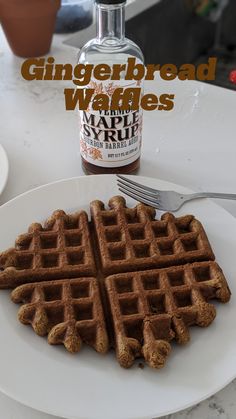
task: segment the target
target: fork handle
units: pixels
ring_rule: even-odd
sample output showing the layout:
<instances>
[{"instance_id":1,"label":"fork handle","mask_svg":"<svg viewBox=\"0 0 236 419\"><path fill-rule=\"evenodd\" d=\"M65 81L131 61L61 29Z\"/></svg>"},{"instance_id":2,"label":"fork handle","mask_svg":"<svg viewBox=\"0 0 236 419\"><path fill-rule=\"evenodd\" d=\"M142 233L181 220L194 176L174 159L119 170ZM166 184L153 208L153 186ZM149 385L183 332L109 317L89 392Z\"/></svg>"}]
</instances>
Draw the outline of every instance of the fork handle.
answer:
<instances>
[{"instance_id":1,"label":"fork handle","mask_svg":"<svg viewBox=\"0 0 236 419\"><path fill-rule=\"evenodd\" d=\"M212 192L214 193L208 192L210 193L201 192L203 193L197 193L190 195L188 195L189 199L207 198L217 198L221 199L236 200L236 194L233 194L217 193Z\"/></svg>"}]
</instances>

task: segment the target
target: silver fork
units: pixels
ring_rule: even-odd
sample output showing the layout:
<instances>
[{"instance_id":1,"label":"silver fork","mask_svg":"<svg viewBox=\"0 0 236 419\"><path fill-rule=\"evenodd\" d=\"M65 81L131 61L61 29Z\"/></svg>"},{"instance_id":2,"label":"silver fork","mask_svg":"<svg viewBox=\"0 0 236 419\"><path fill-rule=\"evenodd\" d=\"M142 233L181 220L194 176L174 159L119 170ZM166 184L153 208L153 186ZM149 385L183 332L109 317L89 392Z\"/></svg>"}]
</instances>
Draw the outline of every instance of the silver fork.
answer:
<instances>
[{"instance_id":1,"label":"silver fork","mask_svg":"<svg viewBox=\"0 0 236 419\"><path fill-rule=\"evenodd\" d=\"M123 193L138 201L151 206L159 210L170 211L174 212L181 208L186 202L196 199L205 198L216 198L223 199L236 200L236 194L212 193L207 193L203 192L191 194L182 194L172 191L163 191L151 188L138 183L123 176L117 174L117 181L119 190Z\"/></svg>"}]
</instances>

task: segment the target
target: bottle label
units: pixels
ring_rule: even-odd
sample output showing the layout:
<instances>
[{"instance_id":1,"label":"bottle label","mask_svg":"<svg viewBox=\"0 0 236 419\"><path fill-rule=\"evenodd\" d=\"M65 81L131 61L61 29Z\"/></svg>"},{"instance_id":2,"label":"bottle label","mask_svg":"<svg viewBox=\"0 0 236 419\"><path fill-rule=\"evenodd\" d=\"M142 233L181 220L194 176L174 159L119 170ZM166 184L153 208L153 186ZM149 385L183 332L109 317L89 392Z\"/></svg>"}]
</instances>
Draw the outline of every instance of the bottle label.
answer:
<instances>
[{"instance_id":1,"label":"bottle label","mask_svg":"<svg viewBox=\"0 0 236 419\"><path fill-rule=\"evenodd\" d=\"M132 111L134 110L96 111L88 109L85 111L80 111L80 148L81 156L88 162L99 167L112 168L125 166L131 164L139 158L141 153L142 131L142 110ZM99 82L95 87L95 91L99 89L99 93L104 93L108 94L108 90L112 95L112 83L107 84ZM92 81L93 85L87 87L94 88L95 81ZM126 87L116 85L115 88L122 87Z\"/></svg>"}]
</instances>

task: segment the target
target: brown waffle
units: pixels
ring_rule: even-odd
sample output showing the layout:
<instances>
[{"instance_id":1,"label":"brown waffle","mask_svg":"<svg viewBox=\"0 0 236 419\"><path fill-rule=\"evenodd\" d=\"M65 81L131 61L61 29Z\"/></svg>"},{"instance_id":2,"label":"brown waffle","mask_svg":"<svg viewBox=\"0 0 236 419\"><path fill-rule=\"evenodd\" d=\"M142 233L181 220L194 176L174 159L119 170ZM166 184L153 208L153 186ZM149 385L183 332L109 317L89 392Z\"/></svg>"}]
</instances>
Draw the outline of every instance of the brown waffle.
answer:
<instances>
[{"instance_id":1,"label":"brown waffle","mask_svg":"<svg viewBox=\"0 0 236 419\"><path fill-rule=\"evenodd\" d=\"M70 215L58 210L43 225L35 223L30 226L28 232L18 237L15 247L0 254L0 288L16 288L12 294L12 301L25 303L19 310L19 320L25 324L31 324L36 333L42 336L48 335L49 344L64 344L69 352L78 352L83 341L92 346L99 352L106 353L110 344L105 330L109 329L110 335L114 335L117 358L123 367L130 367L136 358L142 356L151 367L162 368L171 349L170 343L173 338L180 343L186 343L189 338L189 325L209 326L215 316L215 308L207 301L216 298L225 303L230 299L230 293L224 275L214 260L214 255L202 225L192 215L176 218L170 213L164 214L160 220L155 220L155 210L142 204L129 209L123 197L113 197L109 203L110 209L106 209L101 201L91 202L92 228L89 226L87 214L83 211ZM94 278L95 274L100 278L98 290L98 280ZM105 327L104 317L108 320Z\"/></svg>"},{"instance_id":2,"label":"brown waffle","mask_svg":"<svg viewBox=\"0 0 236 419\"><path fill-rule=\"evenodd\" d=\"M91 214L99 248L102 267L104 274L108 275L123 272L164 267L205 260L214 260L214 255L204 230L200 222L190 215L178 218L169 213L164 214L160 220L155 220L155 209L141 204L131 209L126 207L126 201L121 197L113 197L109 202L110 209L106 210L102 201L93 201L91 204Z\"/></svg>"},{"instance_id":3,"label":"brown waffle","mask_svg":"<svg viewBox=\"0 0 236 419\"><path fill-rule=\"evenodd\" d=\"M13 288L21 284L52 279L69 278L88 276L94 276L96 273L89 232L88 219L86 212L82 211L72 215L66 215L64 211L58 210L47 220L43 228L41 224L35 223L30 226L27 233L19 236L14 247L0 254L0 268L3 270L0 273L0 288Z\"/></svg>"},{"instance_id":4,"label":"brown waffle","mask_svg":"<svg viewBox=\"0 0 236 419\"><path fill-rule=\"evenodd\" d=\"M12 299L15 303L25 303L20 309L18 316L20 321L24 324L31 324L34 330L38 335L43 336L48 335L48 342L51 344L63 344L69 352L75 353L79 351L81 347L82 341L95 348L96 352L105 353L108 349L108 340L97 281L95 278L78 278L27 284L18 287L11 293Z\"/></svg>"},{"instance_id":5,"label":"brown waffle","mask_svg":"<svg viewBox=\"0 0 236 419\"><path fill-rule=\"evenodd\" d=\"M209 326L214 319L216 314L215 307L207 302L211 299L217 299L224 303L230 300L230 292L225 278L219 266L214 262L201 262L163 269L113 275L106 279L106 286L112 314L115 334L117 359L122 367L129 368L133 363L135 358L142 355L148 364L154 368L162 368L171 349L170 342L174 337L178 343L186 343L189 339L189 326L196 325L203 327Z\"/></svg>"}]
</instances>

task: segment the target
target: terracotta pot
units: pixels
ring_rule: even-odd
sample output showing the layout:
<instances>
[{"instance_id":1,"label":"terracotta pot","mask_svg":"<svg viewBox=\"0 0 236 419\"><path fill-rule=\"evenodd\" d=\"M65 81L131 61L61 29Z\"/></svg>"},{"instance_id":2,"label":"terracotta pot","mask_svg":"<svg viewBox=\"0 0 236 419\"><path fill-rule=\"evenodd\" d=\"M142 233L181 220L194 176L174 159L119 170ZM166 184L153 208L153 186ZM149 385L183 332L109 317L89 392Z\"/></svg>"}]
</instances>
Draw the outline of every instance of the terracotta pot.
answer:
<instances>
[{"instance_id":1,"label":"terracotta pot","mask_svg":"<svg viewBox=\"0 0 236 419\"><path fill-rule=\"evenodd\" d=\"M61 0L0 0L0 20L8 42L13 52L17 55L23 57L31 57L42 56L48 53L50 49L55 23L57 12L60 7Z\"/></svg>"}]
</instances>

